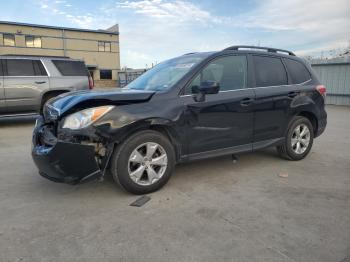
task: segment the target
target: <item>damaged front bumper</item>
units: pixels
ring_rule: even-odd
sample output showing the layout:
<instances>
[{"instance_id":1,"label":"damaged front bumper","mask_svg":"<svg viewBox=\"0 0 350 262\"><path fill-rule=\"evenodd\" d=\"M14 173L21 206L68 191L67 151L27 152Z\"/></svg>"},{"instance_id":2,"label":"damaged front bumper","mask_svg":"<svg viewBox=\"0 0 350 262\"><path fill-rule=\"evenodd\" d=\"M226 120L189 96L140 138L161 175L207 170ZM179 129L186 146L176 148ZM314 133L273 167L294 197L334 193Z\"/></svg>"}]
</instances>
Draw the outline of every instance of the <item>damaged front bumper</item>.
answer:
<instances>
[{"instance_id":1,"label":"damaged front bumper","mask_svg":"<svg viewBox=\"0 0 350 262\"><path fill-rule=\"evenodd\" d=\"M45 124L42 117L38 117L33 133L32 142L32 156L35 163L39 170L39 174L46 178L55 182L75 184L91 180L97 179L102 177L107 163L106 161L99 161L96 152L96 147L92 144L86 144L75 142L64 141L57 139L51 130Z\"/></svg>"}]
</instances>

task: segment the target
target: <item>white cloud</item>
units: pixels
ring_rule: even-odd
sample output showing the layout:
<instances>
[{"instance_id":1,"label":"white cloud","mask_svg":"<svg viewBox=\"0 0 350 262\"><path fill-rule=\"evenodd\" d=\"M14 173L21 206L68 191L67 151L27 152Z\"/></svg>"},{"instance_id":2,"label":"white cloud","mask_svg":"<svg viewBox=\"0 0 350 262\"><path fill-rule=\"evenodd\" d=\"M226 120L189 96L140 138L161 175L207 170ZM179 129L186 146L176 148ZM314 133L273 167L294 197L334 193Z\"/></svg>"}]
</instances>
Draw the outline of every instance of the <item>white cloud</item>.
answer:
<instances>
[{"instance_id":1,"label":"white cloud","mask_svg":"<svg viewBox=\"0 0 350 262\"><path fill-rule=\"evenodd\" d=\"M313 53L345 46L349 39L350 17L350 3L346 0L307 0L290 0L286 1L272 0L256 1L255 7L243 13L236 13L232 5L228 3L228 8L232 8L232 16L219 15L203 8L200 4L195 4L188 1L178 0L159 0L123 1L103 4L95 10L82 10L64 1L53 1L43 0L37 4L47 13L50 9L55 16L60 16L68 21L75 27L96 29L101 28L107 28L116 23L120 24L121 63L130 67L142 67L153 62L161 61L170 57L193 51L219 50L225 47L236 44L259 44L289 49L301 54Z\"/></svg>"},{"instance_id":2,"label":"white cloud","mask_svg":"<svg viewBox=\"0 0 350 262\"><path fill-rule=\"evenodd\" d=\"M151 0L136 1L138 2L130 1L126 1L117 3L117 8L121 8L130 9L134 10L136 14L140 14L152 18L167 20L179 23L182 22L195 22L210 23L215 22L213 23L221 22L222 18L214 16L208 11L204 10L198 6L191 3L177 0L175 1Z\"/></svg>"},{"instance_id":3,"label":"white cloud","mask_svg":"<svg viewBox=\"0 0 350 262\"><path fill-rule=\"evenodd\" d=\"M262 2L255 10L247 14L243 14L248 18L243 17L243 22L247 22L247 26L252 26L274 30L314 30L323 29L324 26L330 27L340 25L349 26L350 19L349 15L350 11L350 5L348 0L311 0L307 1L301 0L290 0L286 1L274 0L268 0Z\"/></svg>"},{"instance_id":4,"label":"white cloud","mask_svg":"<svg viewBox=\"0 0 350 262\"><path fill-rule=\"evenodd\" d=\"M349 31L350 25L350 2L347 0L311 0L307 1L301 0L291 0L287 1L273 0L268 0L263 2L256 9L246 14L240 16L241 25L249 28L253 28L275 32L280 32L282 41L284 39L292 42L286 44L293 46L300 46L309 44L313 44L317 48L310 48L314 50L321 48L331 48L343 46L343 43L350 39ZM290 39L289 35L293 35L294 39ZM298 38L295 37L297 34Z\"/></svg>"}]
</instances>

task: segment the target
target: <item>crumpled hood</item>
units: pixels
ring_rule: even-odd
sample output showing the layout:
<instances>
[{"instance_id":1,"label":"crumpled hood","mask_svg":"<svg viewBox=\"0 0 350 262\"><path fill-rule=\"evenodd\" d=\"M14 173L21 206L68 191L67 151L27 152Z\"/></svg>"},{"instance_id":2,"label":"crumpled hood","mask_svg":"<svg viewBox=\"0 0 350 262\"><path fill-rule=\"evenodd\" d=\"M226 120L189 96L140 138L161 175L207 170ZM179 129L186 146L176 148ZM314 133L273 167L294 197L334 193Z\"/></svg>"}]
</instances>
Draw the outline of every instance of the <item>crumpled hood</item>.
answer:
<instances>
[{"instance_id":1,"label":"crumpled hood","mask_svg":"<svg viewBox=\"0 0 350 262\"><path fill-rule=\"evenodd\" d=\"M87 108L96 106L104 104L113 104L117 105L119 103L123 104L127 103L140 102L149 100L153 95L156 91L139 90L116 88L112 89L104 90L90 90L71 92L65 93L54 98L48 101L45 108L44 113L50 113L50 115L56 115L55 119L65 114L64 113L77 106L82 106Z\"/></svg>"}]
</instances>

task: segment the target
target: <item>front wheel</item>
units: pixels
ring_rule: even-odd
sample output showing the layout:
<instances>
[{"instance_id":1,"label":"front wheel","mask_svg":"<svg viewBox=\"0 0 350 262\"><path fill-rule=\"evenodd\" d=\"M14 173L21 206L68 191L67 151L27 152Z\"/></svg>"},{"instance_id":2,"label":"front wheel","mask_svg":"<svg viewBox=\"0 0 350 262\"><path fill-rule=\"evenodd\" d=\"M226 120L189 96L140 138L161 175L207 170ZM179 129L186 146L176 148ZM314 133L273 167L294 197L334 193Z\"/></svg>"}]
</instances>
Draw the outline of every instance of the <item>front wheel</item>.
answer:
<instances>
[{"instance_id":1,"label":"front wheel","mask_svg":"<svg viewBox=\"0 0 350 262\"><path fill-rule=\"evenodd\" d=\"M300 160L306 157L311 149L313 142L314 135L313 130L311 122L307 118L300 116L296 116L298 117L293 118L289 126L285 140L283 145L277 147L277 150L281 157L290 160Z\"/></svg>"},{"instance_id":2,"label":"front wheel","mask_svg":"<svg viewBox=\"0 0 350 262\"><path fill-rule=\"evenodd\" d=\"M127 191L134 194L144 194L153 192L161 188L169 179L173 171L175 163L175 155L173 147L169 140L161 133L152 130L148 130L135 133L118 146L112 157L111 171L114 179L117 182Z\"/></svg>"}]
</instances>

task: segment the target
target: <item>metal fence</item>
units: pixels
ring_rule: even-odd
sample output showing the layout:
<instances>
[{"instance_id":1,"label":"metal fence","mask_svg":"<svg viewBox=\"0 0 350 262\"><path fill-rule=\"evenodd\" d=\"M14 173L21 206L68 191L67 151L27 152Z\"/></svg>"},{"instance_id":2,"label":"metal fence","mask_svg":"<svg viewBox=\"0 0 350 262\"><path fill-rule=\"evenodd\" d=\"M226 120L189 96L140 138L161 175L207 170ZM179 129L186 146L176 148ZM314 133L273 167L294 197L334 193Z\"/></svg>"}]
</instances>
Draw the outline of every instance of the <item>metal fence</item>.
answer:
<instances>
[{"instance_id":1,"label":"metal fence","mask_svg":"<svg viewBox=\"0 0 350 262\"><path fill-rule=\"evenodd\" d=\"M327 63L311 64L318 77L321 83L325 85L327 89L326 102L327 104L342 105L346 105L350 106L350 62L339 62L335 63Z\"/></svg>"},{"instance_id":2,"label":"metal fence","mask_svg":"<svg viewBox=\"0 0 350 262\"><path fill-rule=\"evenodd\" d=\"M126 71L128 70L118 72L119 86L119 87L123 87L125 86L138 77L143 74L143 73L147 71L145 69L142 69L138 70L132 70Z\"/></svg>"}]
</instances>

